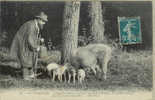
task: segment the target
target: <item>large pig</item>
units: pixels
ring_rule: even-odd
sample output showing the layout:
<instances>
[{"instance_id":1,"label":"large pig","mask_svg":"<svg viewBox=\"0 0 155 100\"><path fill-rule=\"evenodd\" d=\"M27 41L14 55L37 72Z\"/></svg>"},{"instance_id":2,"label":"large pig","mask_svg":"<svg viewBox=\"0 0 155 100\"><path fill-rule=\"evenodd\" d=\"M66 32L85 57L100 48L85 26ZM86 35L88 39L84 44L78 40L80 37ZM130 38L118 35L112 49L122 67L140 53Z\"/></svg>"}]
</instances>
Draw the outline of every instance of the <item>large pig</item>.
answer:
<instances>
[{"instance_id":1,"label":"large pig","mask_svg":"<svg viewBox=\"0 0 155 100\"><path fill-rule=\"evenodd\" d=\"M71 58L71 60L70 60L73 65L74 66L78 67L79 66L86 67L90 67L93 71L95 75L96 73L95 68L97 68L96 65L98 64L100 67L103 74L104 72L104 79L108 78L107 77L107 71L108 63L111 57L111 53L112 51L111 47L107 46L109 45L101 44L89 44L89 45L82 47L76 48L78 49L73 50Z\"/></svg>"},{"instance_id":2,"label":"large pig","mask_svg":"<svg viewBox=\"0 0 155 100\"><path fill-rule=\"evenodd\" d=\"M78 48L74 50L71 57L71 61L70 59L72 65L76 67L76 69L85 68L83 69L87 68L91 68L95 75L96 75L96 70L95 69L97 62L97 60L95 54L88 50L89 49L82 48Z\"/></svg>"}]
</instances>

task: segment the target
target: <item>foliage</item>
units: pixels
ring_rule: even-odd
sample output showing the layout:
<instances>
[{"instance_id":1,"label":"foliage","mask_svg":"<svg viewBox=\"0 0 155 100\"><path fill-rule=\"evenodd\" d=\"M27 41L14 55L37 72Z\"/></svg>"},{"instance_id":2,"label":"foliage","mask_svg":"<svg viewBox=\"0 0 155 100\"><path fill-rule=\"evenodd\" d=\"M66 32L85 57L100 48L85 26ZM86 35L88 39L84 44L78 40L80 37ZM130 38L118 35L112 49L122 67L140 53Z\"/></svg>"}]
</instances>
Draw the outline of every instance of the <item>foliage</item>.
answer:
<instances>
[{"instance_id":1,"label":"foliage","mask_svg":"<svg viewBox=\"0 0 155 100\"><path fill-rule=\"evenodd\" d=\"M10 58L9 53L9 49L4 47L0 47L0 61L4 60L2 59L6 59L6 60Z\"/></svg>"},{"instance_id":2,"label":"foliage","mask_svg":"<svg viewBox=\"0 0 155 100\"><path fill-rule=\"evenodd\" d=\"M7 38L8 33L5 31L4 31L0 33L0 47L5 41L6 43L6 41L8 37Z\"/></svg>"},{"instance_id":3,"label":"foliage","mask_svg":"<svg viewBox=\"0 0 155 100\"><path fill-rule=\"evenodd\" d=\"M94 41L94 37L91 35L87 37L82 35L78 36L78 42L79 46L84 46L88 44L93 42Z\"/></svg>"},{"instance_id":4,"label":"foliage","mask_svg":"<svg viewBox=\"0 0 155 100\"><path fill-rule=\"evenodd\" d=\"M133 85L149 88L153 87L152 86L152 55L151 51L134 51L130 53L125 51L122 51L118 52L118 51L114 53L116 55L113 55L110 63L109 64L109 77L113 85L114 84L123 85L127 86L129 85Z\"/></svg>"}]
</instances>

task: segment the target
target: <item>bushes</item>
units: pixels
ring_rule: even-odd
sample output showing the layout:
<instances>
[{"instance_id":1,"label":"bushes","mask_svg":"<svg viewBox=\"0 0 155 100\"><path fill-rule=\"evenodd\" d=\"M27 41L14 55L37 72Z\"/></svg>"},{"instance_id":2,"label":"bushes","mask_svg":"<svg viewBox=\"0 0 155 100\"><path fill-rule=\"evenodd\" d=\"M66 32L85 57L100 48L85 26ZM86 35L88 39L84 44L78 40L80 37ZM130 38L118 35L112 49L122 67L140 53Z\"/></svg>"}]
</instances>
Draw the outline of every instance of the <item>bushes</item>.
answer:
<instances>
[{"instance_id":1,"label":"bushes","mask_svg":"<svg viewBox=\"0 0 155 100\"><path fill-rule=\"evenodd\" d=\"M125 51L120 54L115 52L112 58L110 63L109 64L109 77L111 81L111 84L122 85L128 86L129 85L133 85L140 86L148 88L152 88L152 56L150 52L151 51L142 51L138 52L138 51L130 53L129 53Z\"/></svg>"},{"instance_id":2,"label":"bushes","mask_svg":"<svg viewBox=\"0 0 155 100\"><path fill-rule=\"evenodd\" d=\"M52 62L59 63L61 62L61 52L57 50L51 50L53 51L48 51L48 56L46 56L38 59L40 60L40 61L45 63L48 64Z\"/></svg>"},{"instance_id":3,"label":"bushes","mask_svg":"<svg viewBox=\"0 0 155 100\"><path fill-rule=\"evenodd\" d=\"M4 47L1 47L0 50L0 67L5 66L9 66L14 68L18 68L19 65L18 64L16 60L15 58L14 60L14 58L10 56L9 51L9 49Z\"/></svg>"}]
</instances>

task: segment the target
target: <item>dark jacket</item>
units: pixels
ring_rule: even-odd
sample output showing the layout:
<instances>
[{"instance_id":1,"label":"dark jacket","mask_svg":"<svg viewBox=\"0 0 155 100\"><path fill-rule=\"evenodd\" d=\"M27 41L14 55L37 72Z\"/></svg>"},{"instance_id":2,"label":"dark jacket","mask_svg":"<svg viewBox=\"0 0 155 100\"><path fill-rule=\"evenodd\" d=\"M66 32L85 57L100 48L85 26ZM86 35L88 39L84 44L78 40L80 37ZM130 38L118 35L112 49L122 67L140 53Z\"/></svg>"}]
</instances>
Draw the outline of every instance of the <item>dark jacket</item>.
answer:
<instances>
[{"instance_id":1,"label":"dark jacket","mask_svg":"<svg viewBox=\"0 0 155 100\"><path fill-rule=\"evenodd\" d=\"M33 53L35 49L39 46L39 41L38 37L39 31L35 20L30 20L32 21L29 21L22 25L15 36L12 43L10 51L10 55L17 60L19 64L19 68L24 67L28 67L26 68L31 67L29 68L33 67L34 61L34 57Z\"/></svg>"}]
</instances>

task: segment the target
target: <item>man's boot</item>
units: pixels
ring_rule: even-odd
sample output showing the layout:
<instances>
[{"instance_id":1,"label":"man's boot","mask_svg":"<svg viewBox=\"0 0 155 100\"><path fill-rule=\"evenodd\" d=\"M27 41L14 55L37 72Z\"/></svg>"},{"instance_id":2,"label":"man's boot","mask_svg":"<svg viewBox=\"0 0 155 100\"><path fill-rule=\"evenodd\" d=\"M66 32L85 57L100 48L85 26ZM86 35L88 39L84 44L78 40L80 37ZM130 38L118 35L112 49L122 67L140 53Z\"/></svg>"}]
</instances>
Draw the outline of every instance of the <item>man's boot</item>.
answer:
<instances>
[{"instance_id":1,"label":"man's boot","mask_svg":"<svg viewBox=\"0 0 155 100\"><path fill-rule=\"evenodd\" d=\"M33 68L29 68L29 77L33 79L37 76L35 74Z\"/></svg>"},{"instance_id":2,"label":"man's boot","mask_svg":"<svg viewBox=\"0 0 155 100\"><path fill-rule=\"evenodd\" d=\"M26 80L30 80L34 78L35 77L32 69L28 68L23 68L23 79Z\"/></svg>"},{"instance_id":3,"label":"man's boot","mask_svg":"<svg viewBox=\"0 0 155 100\"><path fill-rule=\"evenodd\" d=\"M30 80L28 79L29 73L29 72L28 68L23 68L23 79L26 80Z\"/></svg>"}]
</instances>

